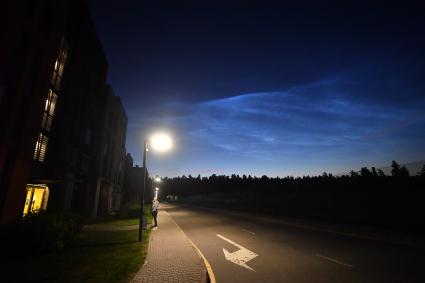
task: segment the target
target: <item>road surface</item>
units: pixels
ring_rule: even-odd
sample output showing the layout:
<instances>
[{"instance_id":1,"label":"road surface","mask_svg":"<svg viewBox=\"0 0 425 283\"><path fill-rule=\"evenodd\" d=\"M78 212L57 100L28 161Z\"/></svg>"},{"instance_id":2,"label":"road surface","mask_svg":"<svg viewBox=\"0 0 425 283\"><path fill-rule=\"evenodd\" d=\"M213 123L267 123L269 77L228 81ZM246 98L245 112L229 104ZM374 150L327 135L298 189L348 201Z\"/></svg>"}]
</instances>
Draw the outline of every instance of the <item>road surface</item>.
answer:
<instances>
[{"instance_id":1,"label":"road surface","mask_svg":"<svg viewBox=\"0 0 425 283\"><path fill-rule=\"evenodd\" d=\"M167 211L186 234L202 252L211 265L218 283L252 282L270 283L275 282L384 282L425 282L425 248L350 237L323 232L302 229L282 224L272 224L257 220L189 207L164 205L163 209Z\"/></svg>"}]
</instances>

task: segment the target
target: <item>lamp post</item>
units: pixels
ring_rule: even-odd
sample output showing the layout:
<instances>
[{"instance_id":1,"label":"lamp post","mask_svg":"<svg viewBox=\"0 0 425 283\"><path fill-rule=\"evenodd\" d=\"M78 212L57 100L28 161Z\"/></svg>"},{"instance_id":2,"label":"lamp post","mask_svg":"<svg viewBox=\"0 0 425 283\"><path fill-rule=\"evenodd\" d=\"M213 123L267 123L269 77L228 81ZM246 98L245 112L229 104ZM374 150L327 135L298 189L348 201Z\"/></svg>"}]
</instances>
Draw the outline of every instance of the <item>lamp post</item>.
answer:
<instances>
[{"instance_id":1,"label":"lamp post","mask_svg":"<svg viewBox=\"0 0 425 283\"><path fill-rule=\"evenodd\" d=\"M144 209L144 196L146 184L146 173L147 175L146 161L147 147L148 141L146 140L144 140L143 159L143 187L141 195L141 207L140 211L139 228L139 234L138 239L140 243L142 240L143 219Z\"/></svg>"},{"instance_id":2,"label":"lamp post","mask_svg":"<svg viewBox=\"0 0 425 283\"><path fill-rule=\"evenodd\" d=\"M143 186L141 196L141 203L139 225L139 242L141 242L143 235L142 231L143 227L144 202L145 193L146 187L146 180L147 170L146 161L147 157L148 145L150 145L154 150L161 151L167 151L172 147L172 143L171 139L168 135L164 134L155 134L152 138L148 140L144 140L143 155Z\"/></svg>"}]
</instances>

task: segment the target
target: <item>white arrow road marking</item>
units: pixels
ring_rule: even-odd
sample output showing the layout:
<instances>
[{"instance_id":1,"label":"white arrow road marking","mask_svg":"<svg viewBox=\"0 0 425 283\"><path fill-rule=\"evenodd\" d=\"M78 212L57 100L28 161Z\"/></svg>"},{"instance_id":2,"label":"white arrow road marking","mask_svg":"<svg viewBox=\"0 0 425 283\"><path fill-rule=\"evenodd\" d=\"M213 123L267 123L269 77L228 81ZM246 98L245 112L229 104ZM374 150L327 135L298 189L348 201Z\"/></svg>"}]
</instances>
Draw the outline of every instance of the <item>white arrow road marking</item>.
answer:
<instances>
[{"instance_id":1,"label":"white arrow road marking","mask_svg":"<svg viewBox=\"0 0 425 283\"><path fill-rule=\"evenodd\" d=\"M226 241L239 248L240 249L232 253L228 252L227 250L223 248L225 259L239 265L252 271L256 271L255 270L248 266L246 263L254 258L258 256L259 255L255 253L232 241L223 236L219 234L217 234L218 237Z\"/></svg>"}]
</instances>

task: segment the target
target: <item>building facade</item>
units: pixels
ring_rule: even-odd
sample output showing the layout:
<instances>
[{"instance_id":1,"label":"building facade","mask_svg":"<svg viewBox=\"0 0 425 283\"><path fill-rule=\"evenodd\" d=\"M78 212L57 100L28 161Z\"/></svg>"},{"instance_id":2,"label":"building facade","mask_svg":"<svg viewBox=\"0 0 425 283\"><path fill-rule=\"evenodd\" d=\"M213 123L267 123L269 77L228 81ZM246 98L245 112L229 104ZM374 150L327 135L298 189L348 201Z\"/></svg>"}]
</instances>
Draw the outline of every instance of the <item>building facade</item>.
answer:
<instances>
[{"instance_id":1,"label":"building facade","mask_svg":"<svg viewBox=\"0 0 425 283\"><path fill-rule=\"evenodd\" d=\"M1 127L0 152L0 217L2 223L7 223L27 213L42 210L60 211L66 210L93 217L106 214L119 207L123 175L127 118L119 98L114 95L111 87L106 84L108 64L91 19L87 3L82 0L60 0L56 1L6 1L1 23L2 27L0 51L0 123Z\"/></svg>"},{"instance_id":2,"label":"building facade","mask_svg":"<svg viewBox=\"0 0 425 283\"><path fill-rule=\"evenodd\" d=\"M105 91L105 104L102 108L104 109L102 125L102 142L103 148L98 166L100 170L99 179L100 186L97 215L102 216L112 213L120 209L124 179L126 151L125 147L127 124L128 120L124 109L121 102L120 98L115 96L112 88L108 85Z\"/></svg>"},{"instance_id":3,"label":"building facade","mask_svg":"<svg viewBox=\"0 0 425 283\"><path fill-rule=\"evenodd\" d=\"M123 203L126 204L135 203L139 203L141 198L141 194L143 190L144 167L137 166L139 165L133 166L127 163L127 167L125 171L124 192L124 196ZM149 175L148 170L146 173L146 188L144 192L144 201L148 202L152 199L153 195L153 183Z\"/></svg>"},{"instance_id":4,"label":"building facade","mask_svg":"<svg viewBox=\"0 0 425 283\"><path fill-rule=\"evenodd\" d=\"M61 33L58 28L65 25L65 21L61 14L49 14L49 9L61 11L66 10L65 3L60 1L50 3L49 8L43 3L35 3L16 1L2 1L0 12L0 113L0 219L2 223L11 221L20 215L23 211L26 194L26 187L33 163L34 148L39 135L45 100L50 87L50 82L61 39Z\"/></svg>"}]
</instances>

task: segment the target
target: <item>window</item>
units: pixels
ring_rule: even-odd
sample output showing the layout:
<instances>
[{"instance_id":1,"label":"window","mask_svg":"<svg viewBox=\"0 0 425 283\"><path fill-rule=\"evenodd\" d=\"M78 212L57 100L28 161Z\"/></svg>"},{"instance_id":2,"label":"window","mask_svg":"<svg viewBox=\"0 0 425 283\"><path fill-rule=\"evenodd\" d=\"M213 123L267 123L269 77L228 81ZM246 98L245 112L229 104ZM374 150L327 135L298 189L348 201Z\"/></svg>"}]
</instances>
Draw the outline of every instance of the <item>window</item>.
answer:
<instances>
[{"instance_id":1,"label":"window","mask_svg":"<svg viewBox=\"0 0 425 283\"><path fill-rule=\"evenodd\" d=\"M41 128L47 131L50 131L51 129L54 113L56 105L57 98L57 94L50 89L49 90L48 96L46 100L45 105L42 122L41 124Z\"/></svg>"},{"instance_id":2,"label":"window","mask_svg":"<svg viewBox=\"0 0 425 283\"><path fill-rule=\"evenodd\" d=\"M42 162L44 162L47 148L48 139L49 138L42 133L39 133L39 135L37 139L34 152L33 159Z\"/></svg>"},{"instance_id":3,"label":"window","mask_svg":"<svg viewBox=\"0 0 425 283\"><path fill-rule=\"evenodd\" d=\"M35 185L31 184L27 184L26 191L27 193L24 208L23 215L25 216L31 213L37 213L46 210L49 196L49 188L44 184L39 184Z\"/></svg>"},{"instance_id":4,"label":"window","mask_svg":"<svg viewBox=\"0 0 425 283\"><path fill-rule=\"evenodd\" d=\"M65 65L68 55L68 46L64 38L62 38L61 43L55 63L51 81L51 87L48 92L48 95L45 102L45 106L42 119L41 126L41 131L37 139L33 156L33 159L42 162L44 162L47 149L48 138L49 137L45 135L51 130L53 121L53 117L55 112L58 96L57 94L59 90L62 78Z\"/></svg>"},{"instance_id":5,"label":"window","mask_svg":"<svg viewBox=\"0 0 425 283\"><path fill-rule=\"evenodd\" d=\"M56 90L59 90L60 88L61 83L65 64L68 56L68 46L64 38L62 38L61 44L57 58L55 62L54 69L51 81L51 83Z\"/></svg>"}]
</instances>

